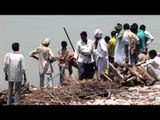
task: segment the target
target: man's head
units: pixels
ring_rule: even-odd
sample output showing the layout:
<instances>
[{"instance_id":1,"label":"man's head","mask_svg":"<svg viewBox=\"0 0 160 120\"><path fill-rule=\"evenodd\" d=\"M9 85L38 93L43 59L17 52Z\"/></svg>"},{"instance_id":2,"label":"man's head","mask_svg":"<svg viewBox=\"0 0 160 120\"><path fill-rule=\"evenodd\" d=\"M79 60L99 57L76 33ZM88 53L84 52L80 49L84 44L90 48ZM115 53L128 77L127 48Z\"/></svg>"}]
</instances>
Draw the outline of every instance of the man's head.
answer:
<instances>
[{"instance_id":1,"label":"man's head","mask_svg":"<svg viewBox=\"0 0 160 120\"><path fill-rule=\"evenodd\" d=\"M138 28L138 24L137 23L133 23L130 28L131 31L135 34L137 34Z\"/></svg>"},{"instance_id":2,"label":"man's head","mask_svg":"<svg viewBox=\"0 0 160 120\"><path fill-rule=\"evenodd\" d=\"M122 29L122 24L118 23L117 24L115 27L116 32L119 33Z\"/></svg>"},{"instance_id":3,"label":"man's head","mask_svg":"<svg viewBox=\"0 0 160 120\"><path fill-rule=\"evenodd\" d=\"M150 50L149 52L149 56L152 60L153 59L157 56L157 54L156 50Z\"/></svg>"},{"instance_id":4,"label":"man's head","mask_svg":"<svg viewBox=\"0 0 160 120\"><path fill-rule=\"evenodd\" d=\"M102 34L103 34L102 30L98 28L98 29L95 30L94 35L95 38L98 39L102 38Z\"/></svg>"},{"instance_id":5,"label":"man's head","mask_svg":"<svg viewBox=\"0 0 160 120\"><path fill-rule=\"evenodd\" d=\"M87 38L87 32L86 31L82 31L80 34L82 40L85 41Z\"/></svg>"},{"instance_id":6,"label":"man's head","mask_svg":"<svg viewBox=\"0 0 160 120\"><path fill-rule=\"evenodd\" d=\"M116 37L116 31L114 30L112 31L111 32L111 37Z\"/></svg>"},{"instance_id":7,"label":"man's head","mask_svg":"<svg viewBox=\"0 0 160 120\"><path fill-rule=\"evenodd\" d=\"M67 46L67 42L66 41L62 41L61 44L62 47L66 47Z\"/></svg>"},{"instance_id":8,"label":"man's head","mask_svg":"<svg viewBox=\"0 0 160 120\"><path fill-rule=\"evenodd\" d=\"M129 30L130 29L130 25L127 23L126 22L123 26L124 31L125 30Z\"/></svg>"},{"instance_id":9,"label":"man's head","mask_svg":"<svg viewBox=\"0 0 160 120\"><path fill-rule=\"evenodd\" d=\"M42 45L48 47L50 43L50 38L44 38L42 41Z\"/></svg>"},{"instance_id":10,"label":"man's head","mask_svg":"<svg viewBox=\"0 0 160 120\"><path fill-rule=\"evenodd\" d=\"M104 39L107 44L109 43L110 37L109 36L105 36L105 38Z\"/></svg>"},{"instance_id":11,"label":"man's head","mask_svg":"<svg viewBox=\"0 0 160 120\"><path fill-rule=\"evenodd\" d=\"M12 50L15 51L19 51L19 44L20 43L16 42L12 44Z\"/></svg>"},{"instance_id":12,"label":"man's head","mask_svg":"<svg viewBox=\"0 0 160 120\"><path fill-rule=\"evenodd\" d=\"M141 30L145 31L146 29L146 27L143 23L140 27Z\"/></svg>"}]
</instances>

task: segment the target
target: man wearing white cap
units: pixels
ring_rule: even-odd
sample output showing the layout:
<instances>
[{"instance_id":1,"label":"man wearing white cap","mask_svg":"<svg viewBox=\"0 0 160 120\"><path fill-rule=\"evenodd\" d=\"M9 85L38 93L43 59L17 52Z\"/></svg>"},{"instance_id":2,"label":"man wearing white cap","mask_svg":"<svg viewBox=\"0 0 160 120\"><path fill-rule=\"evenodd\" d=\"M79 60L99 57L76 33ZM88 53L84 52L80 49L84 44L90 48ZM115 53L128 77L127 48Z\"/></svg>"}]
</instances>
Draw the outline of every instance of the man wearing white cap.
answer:
<instances>
[{"instance_id":1,"label":"man wearing white cap","mask_svg":"<svg viewBox=\"0 0 160 120\"><path fill-rule=\"evenodd\" d=\"M98 79L101 79L101 74L104 70L109 68L108 52L108 45L102 37L102 33L103 33L100 29L96 29L95 33L95 37L97 40L97 47L95 53L95 59L98 72Z\"/></svg>"},{"instance_id":2,"label":"man wearing white cap","mask_svg":"<svg viewBox=\"0 0 160 120\"><path fill-rule=\"evenodd\" d=\"M50 38L44 38L42 41L40 46L33 50L29 53L30 57L32 57L36 59L38 59L39 63L39 68L40 84L40 88L43 87L44 87L44 80L45 74L49 76L49 77L46 78L50 78L52 77L53 69L51 64L55 59L54 55L51 49L48 47L50 43ZM50 86L48 87L51 87L52 83L52 81L48 79L49 84ZM38 56L36 56L34 55L38 54Z\"/></svg>"},{"instance_id":3,"label":"man wearing white cap","mask_svg":"<svg viewBox=\"0 0 160 120\"><path fill-rule=\"evenodd\" d=\"M97 57L96 52L98 43L102 37L102 33L103 33L101 29L97 28L94 33L94 38L95 38L93 42L94 49L93 56L93 60L94 62L93 63L95 71L94 70L95 74L95 77L98 78L97 70L98 70L96 63L96 59Z\"/></svg>"}]
</instances>

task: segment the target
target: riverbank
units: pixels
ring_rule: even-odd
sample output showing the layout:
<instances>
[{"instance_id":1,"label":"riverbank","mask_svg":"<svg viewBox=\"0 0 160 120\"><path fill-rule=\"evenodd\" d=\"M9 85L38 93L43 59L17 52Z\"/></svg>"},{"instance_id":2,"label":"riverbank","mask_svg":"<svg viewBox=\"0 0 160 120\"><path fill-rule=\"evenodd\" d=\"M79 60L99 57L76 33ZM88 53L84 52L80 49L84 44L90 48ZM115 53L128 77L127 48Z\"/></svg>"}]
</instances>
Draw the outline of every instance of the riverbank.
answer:
<instances>
[{"instance_id":1,"label":"riverbank","mask_svg":"<svg viewBox=\"0 0 160 120\"><path fill-rule=\"evenodd\" d=\"M109 82L110 81L100 81L93 79L94 80L74 81L68 83L67 82L65 86L56 86L52 88L45 88L41 89L37 88L29 83L26 83L26 84L22 86L22 92L20 105L160 105L160 82L156 82L154 85L150 86L138 86L140 85L134 86L122 86L118 84ZM0 101L1 105L7 104L6 103L7 90L0 90Z\"/></svg>"},{"instance_id":2,"label":"riverbank","mask_svg":"<svg viewBox=\"0 0 160 120\"><path fill-rule=\"evenodd\" d=\"M160 83L157 82L155 85L151 86L143 86L145 87L138 86L130 87L126 87L126 90L120 92L116 94L112 94L109 98L99 98L94 100L90 100L83 104L78 102L73 102L69 104L74 105L160 105Z\"/></svg>"}]
</instances>

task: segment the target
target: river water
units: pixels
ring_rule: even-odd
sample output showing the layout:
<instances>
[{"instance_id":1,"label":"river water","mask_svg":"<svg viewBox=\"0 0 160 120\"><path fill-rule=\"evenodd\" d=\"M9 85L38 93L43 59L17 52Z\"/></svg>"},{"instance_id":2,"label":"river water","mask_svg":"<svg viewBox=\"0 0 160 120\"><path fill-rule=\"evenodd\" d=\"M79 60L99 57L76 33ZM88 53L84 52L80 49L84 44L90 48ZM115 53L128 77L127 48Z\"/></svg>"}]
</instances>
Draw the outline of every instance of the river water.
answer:
<instances>
[{"instance_id":1,"label":"river water","mask_svg":"<svg viewBox=\"0 0 160 120\"><path fill-rule=\"evenodd\" d=\"M3 60L5 53L12 51L11 46L13 42L20 42L20 52L24 55L28 82L36 86L39 86L38 63L37 61L29 57L28 53L39 45L42 38L46 37L50 37L51 39L50 47L56 56L60 46L61 40L66 40L68 43L68 49L72 51L72 48L64 31L63 27L65 27L73 45L75 47L76 43L80 38L80 33L83 31L87 31L88 35L88 38L93 39L95 29L100 28L103 32L104 38L106 35L110 36L110 31L114 30L114 26L118 23L123 23L121 24L127 23L131 24L136 22L138 25L145 24L147 28L147 30L151 32L155 39L151 44L149 49L156 49L160 53L160 46L159 42L160 34L159 35L160 30L159 23L160 19L160 15L0 15L0 42L1 40L0 47L0 89L6 89L8 84L4 79L3 66ZM55 62L51 65L53 65L54 71L53 76L58 74L59 70L57 62ZM58 75L54 80L54 85L60 84ZM77 76L77 71L78 70L74 69L74 75Z\"/></svg>"}]
</instances>

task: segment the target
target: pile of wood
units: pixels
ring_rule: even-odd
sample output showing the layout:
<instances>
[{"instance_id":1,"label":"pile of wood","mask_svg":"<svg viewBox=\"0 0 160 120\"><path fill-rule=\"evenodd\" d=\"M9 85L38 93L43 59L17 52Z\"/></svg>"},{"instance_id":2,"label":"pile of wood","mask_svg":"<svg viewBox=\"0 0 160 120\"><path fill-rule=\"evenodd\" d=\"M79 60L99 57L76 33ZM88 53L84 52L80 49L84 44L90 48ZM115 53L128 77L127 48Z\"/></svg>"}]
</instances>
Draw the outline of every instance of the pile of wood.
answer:
<instances>
[{"instance_id":1,"label":"pile of wood","mask_svg":"<svg viewBox=\"0 0 160 120\"><path fill-rule=\"evenodd\" d=\"M70 77L66 77L64 83L64 85L58 86L56 86L52 88L40 88L42 89L37 88L29 83L22 85L22 93L21 98L20 105L67 105L74 102L82 103L82 104L89 100L93 100L99 98L110 98L111 94L116 94L126 90L123 88L130 86L134 86L138 85L145 86L149 86L154 85L154 84L156 80L148 74L146 70L140 66L136 65L134 66L130 66L126 65L125 67L121 68L122 67L117 67L110 63L110 68L108 74L102 72L102 76L103 80L99 80L95 79L87 80L80 81ZM0 104L6 104L7 92L7 90L0 90Z\"/></svg>"},{"instance_id":2,"label":"pile of wood","mask_svg":"<svg viewBox=\"0 0 160 120\"><path fill-rule=\"evenodd\" d=\"M111 94L111 92L115 92L118 87L116 84L112 83L112 84L107 81L97 80L96 79L79 81L74 81L70 79L72 78L66 78L66 80L68 84L63 86L57 86L53 88L45 88L38 90L33 90L35 91L28 94L24 94L22 95L22 99L20 103L22 105L67 105L71 103L72 101L81 102L81 103L85 102L90 99L95 99L98 97L104 97L108 98ZM70 85L69 83L70 80Z\"/></svg>"},{"instance_id":3,"label":"pile of wood","mask_svg":"<svg viewBox=\"0 0 160 120\"><path fill-rule=\"evenodd\" d=\"M119 83L123 85L129 86L133 86L137 85L146 86L144 85L149 86L154 85L156 81L153 77L148 74L147 72L142 66L138 65L131 66L127 65L124 67L123 68L121 67L114 66L114 65L110 63L109 66L109 74L107 75L104 73L102 73L103 78L111 82L115 82Z\"/></svg>"},{"instance_id":4,"label":"pile of wood","mask_svg":"<svg viewBox=\"0 0 160 120\"><path fill-rule=\"evenodd\" d=\"M6 102L7 94L7 90L0 90L0 105L7 103Z\"/></svg>"},{"instance_id":5,"label":"pile of wood","mask_svg":"<svg viewBox=\"0 0 160 120\"><path fill-rule=\"evenodd\" d=\"M25 83L27 84L23 84L22 87L22 91L21 92L22 96L26 94L28 94L32 93L37 90L39 89L29 83ZM7 103L7 98L8 90L0 90L0 105L3 105ZM13 100L14 102L14 95L15 91L13 90L12 102Z\"/></svg>"}]
</instances>

